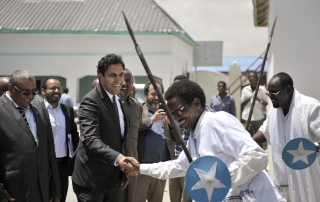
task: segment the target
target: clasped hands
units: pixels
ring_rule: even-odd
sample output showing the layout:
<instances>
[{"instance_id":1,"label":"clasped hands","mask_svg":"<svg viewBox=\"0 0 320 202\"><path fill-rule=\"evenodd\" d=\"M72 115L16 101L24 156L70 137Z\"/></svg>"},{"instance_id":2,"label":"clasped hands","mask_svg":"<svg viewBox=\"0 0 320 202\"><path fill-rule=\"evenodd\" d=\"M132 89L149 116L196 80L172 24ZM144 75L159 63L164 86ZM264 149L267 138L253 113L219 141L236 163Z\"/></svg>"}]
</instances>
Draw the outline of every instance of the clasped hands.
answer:
<instances>
[{"instance_id":1,"label":"clasped hands","mask_svg":"<svg viewBox=\"0 0 320 202\"><path fill-rule=\"evenodd\" d=\"M139 173L140 164L135 158L131 157L129 157L121 155L118 159L117 162L120 167L120 168L126 175L133 176L137 176L140 172Z\"/></svg>"},{"instance_id":2,"label":"clasped hands","mask_svg":"<svg viewBox=\"0 0 320 202\"><path fill-rule=\"evenodd\" d=\"M163 120L167 122L169 125L170 123L170 122L164 110L162 109L158 109L151 118L152 122L153 123L157 122L161 120Z\"/></svg>"}]
</instances>

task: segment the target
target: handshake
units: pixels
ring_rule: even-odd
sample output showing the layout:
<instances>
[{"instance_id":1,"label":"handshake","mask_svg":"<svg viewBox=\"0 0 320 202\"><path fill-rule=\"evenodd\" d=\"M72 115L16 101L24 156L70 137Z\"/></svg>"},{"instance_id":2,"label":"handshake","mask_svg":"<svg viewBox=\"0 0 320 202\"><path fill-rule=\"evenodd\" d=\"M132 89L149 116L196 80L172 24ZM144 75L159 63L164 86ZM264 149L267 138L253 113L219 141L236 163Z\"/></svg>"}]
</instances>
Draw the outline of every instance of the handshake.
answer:
<instances>
[{"instance_id":1,"label":"handshake","mask_svg":"<svg viewBox=\"0 0 320 202\"><path fill-rule=\"evenodd\" d=\"M136 159L132 157L128 157L121 155L120 155L117 161L118 165L119 165L121 170L127 175L132 176L137 176L140 172L139 173L140 164Z\"/></svg>"}]
</instances>

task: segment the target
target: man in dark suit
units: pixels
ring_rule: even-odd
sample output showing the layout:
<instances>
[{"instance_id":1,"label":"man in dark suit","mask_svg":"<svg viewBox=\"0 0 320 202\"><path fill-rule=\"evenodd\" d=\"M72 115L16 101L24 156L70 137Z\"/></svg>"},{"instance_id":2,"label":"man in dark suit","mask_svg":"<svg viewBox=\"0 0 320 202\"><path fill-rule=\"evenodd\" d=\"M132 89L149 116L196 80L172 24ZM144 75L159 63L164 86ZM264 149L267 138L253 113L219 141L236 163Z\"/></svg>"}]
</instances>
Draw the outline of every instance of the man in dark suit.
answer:
<instances>
[{"instance_id":1,"label":"man in dark suit","mask_svg":"<svg viewBox=\"0 0 320 202\"><path fill-rule=\"evenodd\" d=\"M124 161L126 157L124 156L125 152L122 148L128 127L127 113L123 106L123 102L118 95L124 80L124 64L121 56L110 54L105 56L98 62L97 71L100 83L90 91L83 99L80 105L79 112L79 117L81 133L79 145L75 154L74 161L74 168L72 177L73 183L73 189L77 196L78 201L93 202L119 201L119 193L121 185L123 179L126 179L126 183L122 187L126 186L127 180L126 176L120 171L125 169L130 172L135 172L130 164L126 164Z\"/></svg>"},{"instance_id":2,"label":"man in dark suit","mask_svg":"<svg viewBox=\"0 0 320 202\"><path fill-rule=\"evenodd\" d=\"M54 78L48 78L43 80L42 87L42 92L45 98L41 105L47 109L48 111L51 124L54 141L56 157L59 171L60 182L61 186L61 191L62 195L61 202L65 202L68 190L68 176L63 174L67 167L69 161L69 157L72 157L77 147L79 141L79 137L76 124L74 121L74 111L72 107L58 102L61 96L62 88L60 83L58 79Z\"/></svg>"},{"instance_id":3,"label":"man in dark suit","mask_svg":"<svg viewBox=\"0 0 320 202\"><path fill-rule=\"evenodd\" d=\"M34 76L28 70L17 70L11 75L8 87L9 90L0 97L0 186L0 201L35 202L60 201L60 188L59 177L55 154L52 132L47 111L42 107L31 106L31 101L38 92L36 88L36 84Z\"/></svg>"}]
</instances>

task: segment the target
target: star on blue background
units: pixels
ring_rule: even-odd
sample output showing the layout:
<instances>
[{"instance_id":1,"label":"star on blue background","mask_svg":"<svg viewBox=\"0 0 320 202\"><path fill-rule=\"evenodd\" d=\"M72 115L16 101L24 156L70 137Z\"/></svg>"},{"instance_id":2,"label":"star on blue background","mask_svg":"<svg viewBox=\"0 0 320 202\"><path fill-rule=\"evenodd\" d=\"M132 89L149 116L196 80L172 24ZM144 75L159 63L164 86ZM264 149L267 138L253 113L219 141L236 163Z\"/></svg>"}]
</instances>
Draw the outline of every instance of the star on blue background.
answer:
<instances>
[{"instance_id":1,"label":"star on blue background","mask_svg":"<svg viewBox=\"0 0 320 202\"><path fill-rule=\"evenodd\" d=\"M311 165L312 165L316 158L317 154L316 146L309 140L305 138L295 138L291 140L290 140L285 146L282 152L282 157L286 165L291 168L297 170L299 170L307 168Z\"/></svg>"},{"instance_id":2,"label":"star on blue background","mask_svg":"<svg viewBox=\"0 0 320 202\"><path fill-rule=\"evenodd\" d=\"M197 159L191 163L187 171L186 176L186 188L191 198L196 201L207 202L205 201L212 202L219 202L223 200L226 196L230 188L231 184L231 178L230 173L226 165L219 159L215 157L211 156L205 156Z\"/></svg>"}]
</instances>

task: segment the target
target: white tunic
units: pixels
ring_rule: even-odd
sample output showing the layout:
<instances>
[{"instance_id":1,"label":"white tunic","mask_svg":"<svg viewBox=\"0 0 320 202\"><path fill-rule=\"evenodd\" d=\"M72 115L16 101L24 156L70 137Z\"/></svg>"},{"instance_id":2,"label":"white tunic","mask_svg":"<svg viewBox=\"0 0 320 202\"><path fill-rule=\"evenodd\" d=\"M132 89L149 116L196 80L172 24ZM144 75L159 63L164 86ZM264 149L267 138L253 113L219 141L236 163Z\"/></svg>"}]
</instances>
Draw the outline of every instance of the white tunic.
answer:
<instances>
[{"instance_id":1,"label":"white tunic","mask_svg":"<svg viewBox=\"0 0 320 202\"><path fill-rule=\"evenodd\" d=\"M282 191L288 190L289 197L286 192L284 194L287 198L288 201L295 202L307 201L312 202L320 201L320 193L319 189L320 185L320 171L319 152L317 155L317 159L310 167L303 170L294 170L286 166L281 157L283 148L287 142L294 138L301 137L307 138L313 142L320 140L320 105L319 101L313 98L302 95L295 89L288 114L284 117L282 108L271 108L268 116L266 120L259 130L262 131L268 142L271 146L272 158L274 167L273 171L275 184L281 186L289 186Z\"/></svg>"},{"instance_id":2,"label":"white tunic","mask_svg":"<svg viewBox=\"0 0 320 202\"><path fill-rule=\"evenodd\" d=\"M214 156L220 158L228 167L231 174L232 185L226 199L231 196L239 196L244 201L279 201L280 197L269 177L263 170L267 164L267 158L265 152L254 142L249 134L235 117L225 112L217 112L215 113L204 111L197 124L195 131L192 131L188 142L187 147L193 159L203 156ZM189 164L184 151L179 156L177 160L157 163L155 164L141 164L140 169L141 174L149 175L161 179L180 177L184 176Z\"/></svg>"},{"instance_id":3,"label":"white tunic","mask_svg":"<svg viewBox=\"0 0 320 202\"><path fill-rule=\"evenodd\" d=\"M253 100L253 96L255 92L256 91L252 91L250 84L242 89L241 96L241 103L251 97L250 101L245 105L243 110L242 113L242 119L244 120L248 120L248 118ZM254 121L258 121L264 119L265 117L263 113L264 107L261 103L256 100L255 106L253 112L251 120ZM266 101L268 100L266 93L267 92L264 86L259 86L259 88L257 96L258 97L263 100Z\"/></svg>"}]
</instances>

